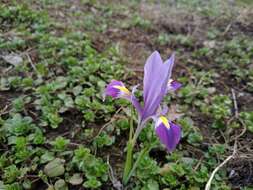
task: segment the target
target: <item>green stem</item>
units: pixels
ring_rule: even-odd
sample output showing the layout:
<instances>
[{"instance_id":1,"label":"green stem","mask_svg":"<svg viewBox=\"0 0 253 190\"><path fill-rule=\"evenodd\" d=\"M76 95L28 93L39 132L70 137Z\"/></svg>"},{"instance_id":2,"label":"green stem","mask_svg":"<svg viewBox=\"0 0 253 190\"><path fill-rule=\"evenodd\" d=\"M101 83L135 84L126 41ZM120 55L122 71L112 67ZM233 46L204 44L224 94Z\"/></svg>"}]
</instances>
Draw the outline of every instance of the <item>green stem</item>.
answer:
<instances>
[{"instance_id":1,"label":"green stem","mask_svg":"<svg viewBox=\"0 0 253 190\"><path fill-rule=\"evenodd\" d=\"M127 145L127 153L125 165L124 170L123 177L123 181L125 180L129 173L132 167L132 164L133 150L135 142L132 140L133 136L133 119L134 113L133 106L131 106L131 115L130 122L129 139Z\"/></svg>"},{"instance_id":2,"label":"green stem","mask_svg":"<svg viewBox=\"0 0 253 190\"><path fill-rule=\"evenodd\" d=\"M132 105L131 108L131 112L130 125L129 138L129 142L131 140L133 136L133 132L134 130L133 126L134 118L133 120L134 114L134 109Z\"/></svg>"},{"instance_id":3,"label":"green stem","mask_svg":"<svg viewBox=\"0 0 253 190\"><path fill-rule=\"evenodd\" d=\"M129 143L128 141L127 148L127 155L125 165L123 176L123 182L125 185L126 178L127 180L128 175L131 170L132 166L133 151L133 147L134 147L132 143L132 141L130 141Z\"/></svg>"},{"instance_id":4,"label":"green stem","mask_svg":"<svg viewBox=\"0 0 253 190\"><path fill-rule=\"evenodd\" d=\"M139 156L132 167L133 157L133 149L137 140L138 137L146 122L138 122L138 125L134 134L133 136L133 115L134 113L133 108L132 106L131 113L130 126L129 139L127 145L127 155L124 169L123 178L123 183L124 185L127 184L127 183L138 165L139 162L143 156L146 151L150 149L148 148L146 148L142 150Z\"/></svg>"},{"instance_id":5,"label":"green stem","mask_svg":"<svg viewBox=\"0 0 253 190\"><path fill-rule=\"evenodd\" d=\"M143 149L140 153L132 168L129 172L127 176L126 176L124 180L123 178L123 184L127 184L130 178L133 174L133 173L137 167L140 161L143 157L150 149L151 148L147 147Z\"/></svg>"}]
</instances>

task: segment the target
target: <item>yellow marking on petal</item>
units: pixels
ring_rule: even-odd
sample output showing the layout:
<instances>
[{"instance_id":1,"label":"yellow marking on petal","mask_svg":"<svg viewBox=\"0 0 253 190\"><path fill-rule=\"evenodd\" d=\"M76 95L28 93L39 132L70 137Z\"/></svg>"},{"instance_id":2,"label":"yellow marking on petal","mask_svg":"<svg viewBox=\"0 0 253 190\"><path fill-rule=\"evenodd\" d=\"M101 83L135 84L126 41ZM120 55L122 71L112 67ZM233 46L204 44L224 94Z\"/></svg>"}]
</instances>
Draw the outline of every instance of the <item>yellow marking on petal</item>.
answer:
<instances>
[{"instance_id":1,"label":"yellow marking on petal","mask_svg":"<svg viewBox=\"0 0 253 190\"><path fill-rule=\"evenodd\" d=\"M115 85L116 86L112 86L117 89L118 89L126 94L130 95L131 93L130 92L125 86Z\"/></svg>"},{"instance_id":2,"label":"yellow marking on petal","mask_svg":"<svg viewBox=\"0 0 253 190\"><path fill-rule=\"evenodd\" d=\"M160 119L161 121L166 127L167 128L169 129L170 127L170 125L166 117L162 116L160 116Z\"/></svg>"}]
</instances>

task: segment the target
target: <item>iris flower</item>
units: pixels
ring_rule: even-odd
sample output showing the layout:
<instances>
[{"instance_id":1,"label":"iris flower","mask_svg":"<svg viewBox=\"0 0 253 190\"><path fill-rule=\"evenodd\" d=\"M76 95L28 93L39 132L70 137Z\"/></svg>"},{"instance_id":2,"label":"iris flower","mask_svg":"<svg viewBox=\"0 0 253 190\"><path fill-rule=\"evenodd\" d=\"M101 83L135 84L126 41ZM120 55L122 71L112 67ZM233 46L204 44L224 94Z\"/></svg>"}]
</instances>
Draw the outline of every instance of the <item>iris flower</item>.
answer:
<instances>
[{"instance_id":1,"label":"iris flower","mask_svg":"<svg viewBox=\"0 0 253 190\"><path fill-rule=\"evenodd\" d=\"M149 57L146 62L144 69L143 92L143 105L141 105L137 99L134 94L137 87L136 85L131 92L127 89L125 85L121 81L113 80L108 84L105 90L105 96L110 96L115 99L120 98L126 99L131 102L136 109L138 113L139 117L139 122L138 126L136 130L137 136L144 127L149 119L153 119L155 131L160 140L166 147L169 152L173 151L179 142L181 135L181 131L180 127L171 121L166 118L167 109L166 108L161 111L161 103L163 99L168 92L174 91L181 87L180 83L172 79L171 78L172 69L174 64L174 54L167 60L163 62L159 53L155 50Z\"/></svg>"}]
</instances>

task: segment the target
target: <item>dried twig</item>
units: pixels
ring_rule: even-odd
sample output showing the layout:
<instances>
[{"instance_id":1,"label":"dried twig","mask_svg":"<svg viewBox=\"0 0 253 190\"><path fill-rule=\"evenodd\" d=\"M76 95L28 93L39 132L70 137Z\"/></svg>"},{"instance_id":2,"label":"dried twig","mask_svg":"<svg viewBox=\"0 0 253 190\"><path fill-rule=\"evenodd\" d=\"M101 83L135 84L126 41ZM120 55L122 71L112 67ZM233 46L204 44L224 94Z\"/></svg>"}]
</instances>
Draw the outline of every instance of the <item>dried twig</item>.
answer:
<instances>
[{"instance_id":1,"label":"dried twig","mask_svg":"<svg viewBox=\"0 0 253 190\"><path fill-rule=\"evenodd\" d=\"M107 163L109 167L109 177L111 181L114 188L118 190L122 190L123 188L123 187L120 181L117 180L117 178L115 178L114 174L113 169L110 164L109 159L109 154L107 157Z\"/></svg>"},{"instance_id":2,"label":"dried twig","mask_svg":"<svg viewBox=\"0 0 253 190\"><path fill-rule=\"evenodd\" d=\"M10 105L5 105L5 107L1 110L0 111L0 116L5 114L8 113L8 109Z\"/></svg>"},{"instance_id":3,"label":"dried twig","mask_svg":"<svg viewBox=\"0 0 253 190\"><path fill-rule=\"evenodd\" d=\"M243 129L240 134L230 140L230 142L231 142L238 139L242 136L247 132L247 127L243 120L240 118L238 118L238 121L242 124L243 128Z\"/></svg>"},{"instance_id":4,"label":"dried twig","mask_svg":"<svg viewBox=\"0 0 253 190\"><path fill-rule=\"evenodd\" d=\"M234 104L235 118L238 118L239 116L238 111L238 107L235 93L234 89L232 88L231 90L233 102Z\"/></svg>"},{"instance_id":5,"label":"dried twig","mask_svg":"<svg viewBox=\"0 0 253 190\"><path fill-rule=\"evenodd\" d=\"M222 32L222 36L225 36L230 29L233 23L234 22L230 22L227 26L223 33Z\"/></svg>"},{"instance_id":6,"label":"dried twig","mask_svg":"<svg viewBox=\"0 0 253 190\"><path fill-rule=\"evenodd\" d=\"M25 53L26 56L30 64L35 72L37 73L37 70L34 64L33 63L33 62L29 54L30 53Z\"/></svg>"},{"instance_id":7,"label":"dried twig","mask_svg":"<svg viewBox=\"0 0 253 190\"><path fill-rule=\"evenodd\" d=\"M233 101L235 115L229 119L227 123L229 124L230 123L234 120L236 120L240 122L243 127L243 129L240 134L231 139L229 142L236 141L242 136L246 133L247 129L247 127L243 120L239 117L238 105L237 104L236 96L235 92L233 88L231 88L232 99ZM240 147L238 150L241 149Z\"/></svg>"},{"instance_id":8,"label":"dried twig","mask_svg":"<svg viewBox=\"0 0 253 190\"><path fill-rule=\"evenodd\" d=\"M240 18L242 14L241 12L240 14L229 23L222 34L222 36L224 36L228 33L234 23L235 24L238 20L238 18Z\"/></svg>"},{"instance_id":9,"label":"dried twig","mask_svg":"<svg viewBox=\"0 0 253 190\"><path fill-rule=\"evenodd\" d=\"M234 158L236 154L237 150L237 141L235 141L232 155L228 156L225 160L214 169L205 187L205 190L210 190L212 181L215 175L218 171L220 169L230 160Z\"/></svg>"},{"instance_id":10,"label":"dried twig","mask_svg":"<svg viewBox=\"0 0 253 190\"><path fill-rule=\"evenodd\" d=\"M82 145L82 144L71 142L70 143L69 141L68 146L78 147ZM45 145L52 146L52 143L48 141L47 142L46 140Z\"/></svg>"},{"instance_id":11,"label":"dried twig","mask_svg":"<svg viewBox=\"0 0 253 190\"><path fill-rule=\"evenodd\" d=\"M196 171L197 171L197 170L201 164L204 158L204 156L202 156L199 160L197 164L196 165L193 170Z\"/></svg>"},{"instance_id":12,"label":"dried twig","mask_svg":"<svg viewBox=\"0 0 253 190\"><path fill-rule=\"evenodd\" d=\"M122 107L120 107L114 114L111 118L109 122L105 123L100 129L98 133L93 137L92 141L97 138L106 127L113 122L115 118L113 117L116 115L122 110Z\"/></svg>"}]
</instances>

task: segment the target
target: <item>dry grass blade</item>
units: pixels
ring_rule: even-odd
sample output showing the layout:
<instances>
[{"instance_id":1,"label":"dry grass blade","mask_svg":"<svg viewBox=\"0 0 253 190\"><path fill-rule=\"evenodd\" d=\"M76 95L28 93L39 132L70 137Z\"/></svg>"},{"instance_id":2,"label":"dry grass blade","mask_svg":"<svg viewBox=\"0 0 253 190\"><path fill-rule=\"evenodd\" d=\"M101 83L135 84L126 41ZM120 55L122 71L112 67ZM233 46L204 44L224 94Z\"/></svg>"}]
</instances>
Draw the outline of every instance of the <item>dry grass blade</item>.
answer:
<instances>
[{"instance_id":1,"label":"dry grass blade","mask_svg":"<svg viewBox=\"0 0 253 190\"><path fill-rule=\"evenodd\" d=\"M122 184L116 179L114 174L113 169L110 164L109 159L109 154L107 157L107 163L109 167L109 177L112 183L114 188L118 190L122 190Z\"/></svg>"},{"instance_id":2,"label":"dry grass blade","mask_svg":"<svg viewBox=\"0 0 253 190\"><path fill-rule=\"evenodd\" d=\"M219 170L228 162L235 157L237 150L237 141L235 141L232 155L228 156L223 162L214 169L205 187L205 190L210 190L212 181L215 175L218 171Z\"/></svg>"}]
</instances>

